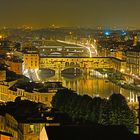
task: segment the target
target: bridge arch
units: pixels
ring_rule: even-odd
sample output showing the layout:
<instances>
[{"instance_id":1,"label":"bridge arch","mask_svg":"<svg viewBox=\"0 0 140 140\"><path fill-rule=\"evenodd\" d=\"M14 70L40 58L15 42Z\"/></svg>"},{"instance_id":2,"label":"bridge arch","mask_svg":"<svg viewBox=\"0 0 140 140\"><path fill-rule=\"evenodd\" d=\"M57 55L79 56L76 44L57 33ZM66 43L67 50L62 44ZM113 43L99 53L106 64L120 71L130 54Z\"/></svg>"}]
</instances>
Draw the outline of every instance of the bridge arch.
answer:
<instances>
[{"instance_id":1,"label":"bridge arch","mask_svg":"<svg viewBox=\"0 0 140 140\"><path fill-rule=\"evenodd\" d=\"M85 71L79 67L67 67L63 69L62 68L61 73L70 73L77 74L81 74Z\"/></svg>"},{"instance_id":2,"label":"bridge arch","mask_svg":"<svg viewBox=\"0 0 140 140\"><path fill-rule=\"evenodd\" d=\"M74 66L76 64L74 62L70 62L70 66Z\"/></svg>"},{"instance_id":3,"label":"bridge arch","mask_svg":"<svg viewBox=\"0 0 140 140\"><path fill-rule=\"evenodd\" d=\"M68 67L69 66L69 62L66 62L65 65L65 67Z\"/></svg>"}]
</instances>

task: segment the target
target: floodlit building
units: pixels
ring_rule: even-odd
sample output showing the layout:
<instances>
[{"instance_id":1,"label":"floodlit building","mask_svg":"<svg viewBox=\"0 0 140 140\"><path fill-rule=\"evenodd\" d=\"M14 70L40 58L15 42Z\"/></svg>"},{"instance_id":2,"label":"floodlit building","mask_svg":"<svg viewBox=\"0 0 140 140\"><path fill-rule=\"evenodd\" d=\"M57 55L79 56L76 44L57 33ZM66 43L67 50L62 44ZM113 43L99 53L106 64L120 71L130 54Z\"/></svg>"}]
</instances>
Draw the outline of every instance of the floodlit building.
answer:
<instances>
[{"instance_id":1,"label":"floodlit building","mask_svg":"<svg viewBox=\"0 0 140 140\"><path fill-rule=\"evenodd\" d=\"M137 47L131 50L128 50L126 53L126 61L127 65L126 68L127 66L126 72L129 74L135 76L133 75L138 76L140 76L140 51L139 47Z\"/></svg>"},{"instance_id":2,"label":"floodlit building","mask_svg":"<svg viewBox=\"0 0 140 140\"><path fill-rule=\"evenodd\" d=\"M30 70L34 69L32 70L39 69L39 55L37 51L28 51L24 53L23 56L23 70L27 70L25 69Z\"/></svg>"},{"instance_id":3,"label":"floodlit building","mask_svg":"<svg viewBox=\"0 0 140 140\"><path fill-rule=\"evenodd\" d=\"M23 136L23 140L39 140L39 136L40 132L45 125L45 122L40 122L39 120L35 122L28 121L28 123L25 119L25 122L19 122L19 127L22 131Z\"/></svg>"},{"instance_id":4,"label":"floodlit building","mask_svg":"<svg viewBox=\"0 0 140 140\"><path fill-rule=\"evenodd\" d=\"M0 135L3 139L1 140L22 140L22 134L20 130L19 128L18 130L18 123L15 119L14 117L7 113L5 114L0 115L0 131L9 133L10 135L7 136L1 135L1 132Z\"/></svg>"},{"instance_id":5,"label":"floodlit building","mask_svg":"<svg viewBox=\"0 0 140 140\"><path fill-rule=\"evenodd\" d=\"M39 89L41 90L33 89L35 90L28 92L30 91L26 91L24 88L26 87L18 88L12 88L12 85L8 85L8 83L4 82L3 81L0 85L0 101L5 102L10 101L14 101L16 98L17 97L19 96L31 101L38 102L42 103L48 106L49 107L51 107L51 102L53 97L57 91L57 89L54 89L54 87L46 89L45 88L43 89ZM52 82L51 84L53 84Z\"/></svg>"},{"instance_id":6,"label":"floodlit building","mask_svg":"<svg viewBox=\"0 0 140 140\"><path fill-rule=\"evenodd\" d=\"M6 70L0 70L0 81L5 81L6 79Z\"/></svg>"},{"instance_id":7,"label":"floodlit building","mask_svg":"<svg viewBox=\"0 0 140 140\"><path fill-rule=\"evenodd\" d=\"M15 72L17 74L22 74L22 65L23 61L19 59L10 59L12 60L7 60L6 63L9 67L8 68L9 70Z\"/></svg>"},{"instance_id":8,"label":"floodlit building","mask_svg":"<svg viewBox=\"0 0 140 140\"><path fill-rule=\"evenodd\" d=\"M0 131L0 140L11 140L12 136L13 138L12 134L6 132Z\"/></svg>"}]
</instances>

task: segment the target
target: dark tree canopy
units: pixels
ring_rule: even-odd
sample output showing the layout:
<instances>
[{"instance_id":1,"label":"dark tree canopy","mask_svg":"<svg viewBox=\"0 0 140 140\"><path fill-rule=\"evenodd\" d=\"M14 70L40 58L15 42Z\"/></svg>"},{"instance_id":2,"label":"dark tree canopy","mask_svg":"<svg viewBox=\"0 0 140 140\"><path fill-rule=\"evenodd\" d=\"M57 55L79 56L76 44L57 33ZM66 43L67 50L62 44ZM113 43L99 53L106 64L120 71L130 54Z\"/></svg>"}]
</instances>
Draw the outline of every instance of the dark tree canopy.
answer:
<instances>
[{"instance_id":1,"label":"dark tree canopy","mask_svg":"<svg viewBox=\"0 0 140 140\"><path fill-rule=\"evenodd\" d=\"M115 93L110 96L109 100L105 99L102 99L99 97L92 98L86 95L82 96L81 96L77 94L74 91L66 89L64 90L59 90L53 98L52 103L53 107L61 111L66 113L76 121L80 121L82 123L86 122L90 122L97 123L105 125L121 125L125 126L132 132L134 132L135 128L136 119L135 114L129 107L125 98L125 97L120 94L117 94Z\"/></svg>"}]
</instances>

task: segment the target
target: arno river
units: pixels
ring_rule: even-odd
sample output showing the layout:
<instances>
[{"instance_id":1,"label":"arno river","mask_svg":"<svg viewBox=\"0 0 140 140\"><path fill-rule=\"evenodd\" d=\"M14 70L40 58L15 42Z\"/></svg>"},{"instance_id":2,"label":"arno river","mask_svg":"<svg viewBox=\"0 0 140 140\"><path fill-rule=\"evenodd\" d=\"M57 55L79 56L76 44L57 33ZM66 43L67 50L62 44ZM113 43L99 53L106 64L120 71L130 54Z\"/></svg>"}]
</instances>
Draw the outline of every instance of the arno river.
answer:
<instances>
[{"instance_id":1,"label":"arno river","mask_svg":"<svg viewBox=\"0 0 140 140\"><path fill-rule=\"evenodd\" d=\"M109 98L109 96L113 93L120 93L125 96L128 101L130 101L130 98L135 101L136 100L136 96L140 94L135 92L131 91L121 88L113 83L112 83L106 79L102 78L98 78L93 76L85 75L84 76L82 75L78 76L70 75L61 76L63 75L57 75L48 77L48 75L46 74L44 75L43 73L43 76L40 76L41 81L53 81L51 82L57 81L62 82L64 87L70 88L75 91L79 94L82 95L86 94L92 97L99 96L102 98Z\"/></svg>"}]
</instances>

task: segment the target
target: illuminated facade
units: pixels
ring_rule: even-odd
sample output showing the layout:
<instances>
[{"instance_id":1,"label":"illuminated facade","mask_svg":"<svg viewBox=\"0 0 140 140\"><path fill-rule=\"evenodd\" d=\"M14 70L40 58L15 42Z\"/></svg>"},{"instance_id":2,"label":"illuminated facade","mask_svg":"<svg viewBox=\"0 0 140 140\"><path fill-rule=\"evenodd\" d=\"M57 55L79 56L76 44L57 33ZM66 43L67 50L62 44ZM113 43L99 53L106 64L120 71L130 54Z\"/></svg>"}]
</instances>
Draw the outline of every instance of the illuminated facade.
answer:
<instances>
[{"instance_id":1,"label":"illuminated facade","mask_svg":"<svg viewBox=\"0 0 140 140\"><path fill-rule=\"evenodd\" d=\"M22 61L20 60L14 61L16 60L8 60L10 61L6 61L6 63L9 67L9 70L15 72L17 74L22 74Z\"/></svg>"},{"instance_id":2,"label":"illuminated facade","mask_svg":"<svg viewBox=\"0 0 140 140\"><path fill-rule=\"evenodd\" d=\"M23 70L29 69L28 70L34 69L32 70L39 69L39 55L37 51L29 51L23 54L23 63L24 61L23 66Z\"/></svg>"},{"instance_id":3,"label":"illuminated facade","mask_svg":"<svg viewBox=\"0 0 140 140\"><path fill-rule=\"evenodd\" d=\"M121 71L121 69L125 69L125 66L124 61L121 60L116 58L110 57L102 57L86 58L46 58L42 57L41 59L40 57L40 69L42 68L46 68L51 69L57 71L61 71L68 68L78 68L82 70L83 70L83 72L87 73L88 71L92 69L103 68L112 68L116 70Z\"/></svg>"},{"instance_id":4,"label":"illuminated facade","mask_svg":"<svg viewBox=\"0 0 140 140\"><path fill-rule=\"evenodd\" d=\"M46 92L42 93L42 92L33 91L33 93L27 92L23 89L19 89L18 87L17 91L10 90L8 85L4 85L0 84L0 101L5 102L9 101L13 101L17 98L16 97L20 96L25 98L26 99L36 102L38 102L43 103L49 107L51 106L52 97L55 95L56 91L51 91L47 93Z\"/></svg>"},{"instance_id":5,"label":"illuminated facade","mask_svg":"<svg viewBox=\"0 0 140 140\"><path fill-rule=\"evenodd\" d=\"M19 123L19 127L21 128L23 135L23 140L39 140L39 136L40 132L45 125L45 123L36 122L38 123L27 122L29 123Z\"/></svg>"},{"instance_id":6,"label":"illuminated facade","mask_svg":"<svg viewBox=\"0 0 140 140\"><path fill-rule=\"evenodd\" d=\"M125 60L125 55L123 51L116 51L115 58L117 58L121 60Z\"/></svg>"},{"instance_id":7,"label":"illuminated facade","mask_svg":"<svg viewBox=\"0 0 140 140\"><path fill-rule=\"evenodd\" d=\"M0 140L11 140L12 135L9 133L0 131Z\"/></svg>"},{"instance_id":8,"label":"illuminated facade","mask_svg":"<svg viewBox=\"0 0 140 140\"><path fill-rule=\"evenodd\" d=\"M126 69L126 61L115 58L113 58L111 63L114 70L115 70L125 73Z\"/></svg>"},{"instance_id":9,"label":"illuminated facade","mask_svg":"<svg viewBox=\"0 0 140 140\"><path fill-rule=\"evenodd\" d=\"M1 135L1 133L0 134L0 138L1 138L0 140L40 140L39 139L40 132L45 125L46 123L45 121L43 122L38 121L36 122L29 121L27 122L23 120L23 122L17 122L14 118L14 117L9 114L6 113L5 115L0 115L0 132L3 132L9 133L8 137L7 135Z\"/></svg>"},{"instance_id":10,"label":"illuminated facade","mask_svg":"<svg viewBox=\"0 0 140 140\"><path fill-rule=\"evenodd\" d=\"M134 50L127 51L126 55L127 69L127 73L131 75L133 75L140 76L140 51L137 47L137 49L132 49Z\"/></svg>"},{"instance_id":11,"label":"illuminated facade","mask_svg":"<svg viewBox=\"0 0 140 140\"><path fill-rule=\"evenodd\" d=\"M139 37L135 36L133 38L133 46L137 46L138 38Z\"/></svg>"},{"instance_id":12,"label":"illuminated facade","mask_svg":"<svg viewBox=\"0 0 140 140\"><path fill-rule=\"evenodd\" d=\"M0 81L5 81L6 79L6 71L4 70L0 70Z\"/></svg>"},{"instance_id":13,"label":"illuminated facade","mask_svg":"<svg viewBox=\"0 0 140 140\"><path fill-rule=\"evenodd\" d=\"M88 57L89 55L89 51L84 47L79 46L75 45L77 46L69 45L65 45L67 46L44 46L38 47L39 53L41 57L45 56L50 57L81 57L79 56Z\"/></svg>"},{"instance_id":14,"label":"illuminated facade","mask_svg":"<svg viewBox=\"0 0 140 140\"><path fill-rule=\"evenodd\" d=\"M18 123L14 118L14 117L9 114L4 114L6 115L0 115L0 131L8 132L8 133L12 134L13 138L12 136L10 140L22 140L22 134L19 128L18 127Z\"/></svg>"}]
</instances>

